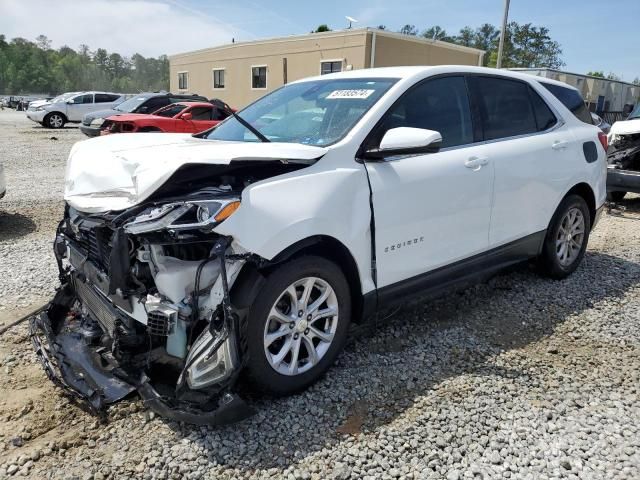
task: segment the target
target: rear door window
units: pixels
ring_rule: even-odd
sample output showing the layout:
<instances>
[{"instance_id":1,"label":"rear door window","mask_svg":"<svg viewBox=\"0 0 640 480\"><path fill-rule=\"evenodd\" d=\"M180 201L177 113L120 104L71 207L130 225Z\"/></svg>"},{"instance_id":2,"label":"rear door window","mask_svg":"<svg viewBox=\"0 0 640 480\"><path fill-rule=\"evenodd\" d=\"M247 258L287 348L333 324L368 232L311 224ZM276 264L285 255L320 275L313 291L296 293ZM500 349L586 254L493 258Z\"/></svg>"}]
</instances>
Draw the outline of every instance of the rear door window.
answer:
<instances>
[{"instance_id":1,"label":"rear door window","mask_svg":"<svg viewBox=\"0 0 640 480\"><path fill-rule=\"evenodd\" d=\"M575 117L587 124L593 124L593 121L589 111L585 105L583 98L577 90L557 85L544 82L540 82L542 86L552 93L563 105L573 113Z\"/></svg>"},{"instance_id":2,"label":"rear door window","mask_svg":"<svg viewBox=\"0 0 640 480\"><path fill-rule=\"evenodd\" d=\"M480 110L485 140L492 140L534 133L538 131L536 118L529 93L529 86L524 82L504 78L488 77L470 77L473 87L474 96Z\"/></svg>"},{"instance_id":3,"label":"rear door window","mask_svg":"<svg viewBox=\"0 0 640 480\"><path fill-rule=\"evenodd\" d=\"M530 87L529 88L530 95L534 110L538 131L545 131L554 126L557 122L557 118L539 94Z\"/></svg>"},{"instance_id":4,"label":"rear door window","mask_svg":"<svg viewBox=\"0 0 640 480\"><path fill-rule=\"evenodd\" d=\"M95 94L95 103L107 103L116 101L116 100L121 97L119 95L107 94L102 94L99 93Z\"/></svg>"}]
</instances>

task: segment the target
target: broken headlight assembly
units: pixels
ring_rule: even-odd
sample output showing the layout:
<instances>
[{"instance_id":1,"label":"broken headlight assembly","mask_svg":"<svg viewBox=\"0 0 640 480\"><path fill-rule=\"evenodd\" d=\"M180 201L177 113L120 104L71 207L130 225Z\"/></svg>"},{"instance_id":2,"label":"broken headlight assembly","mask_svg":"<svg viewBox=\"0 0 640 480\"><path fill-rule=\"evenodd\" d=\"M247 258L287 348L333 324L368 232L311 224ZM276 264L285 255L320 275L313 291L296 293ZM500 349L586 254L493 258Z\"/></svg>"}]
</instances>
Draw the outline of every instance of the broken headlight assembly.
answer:
<instances>
[{"instance_id":1,"label":"broken headlight assembly","mask_svg":"<svg viewBox=\"0 0 640 480\"><path fill-rule=\"evenodd\" d=\"M218 224L233 214L240 207L240 201L236 198L231 199L187 201L170 203L154 208L147 213L138 216L124 226L124 230L128 233L136 235L161 230L181 230L198 229L211 230Z\"/></svg>"}]
</instances>

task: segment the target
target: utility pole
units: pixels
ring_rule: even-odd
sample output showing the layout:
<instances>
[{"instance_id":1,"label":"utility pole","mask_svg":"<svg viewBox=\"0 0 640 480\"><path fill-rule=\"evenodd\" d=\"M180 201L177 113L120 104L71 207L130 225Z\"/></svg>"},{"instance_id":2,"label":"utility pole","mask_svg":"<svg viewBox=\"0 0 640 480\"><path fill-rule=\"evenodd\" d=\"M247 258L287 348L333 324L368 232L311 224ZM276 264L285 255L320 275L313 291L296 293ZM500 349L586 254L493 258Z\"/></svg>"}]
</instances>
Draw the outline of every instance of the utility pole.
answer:
<instances>
[{"instance_id":1,"label":"utility pole","mask_svg":"<svg viewBox=\"0 0 640 480\"><path fill-rule=\"evenodd\" d=\"M505 4L504 11L502 27L500 35L499 46L498 50L496 68L501 68L502 62L504 44L506 33L507 24L508 18L508 13L510 4L510 0L505 0Z\"/></svg>"}]
</instances>

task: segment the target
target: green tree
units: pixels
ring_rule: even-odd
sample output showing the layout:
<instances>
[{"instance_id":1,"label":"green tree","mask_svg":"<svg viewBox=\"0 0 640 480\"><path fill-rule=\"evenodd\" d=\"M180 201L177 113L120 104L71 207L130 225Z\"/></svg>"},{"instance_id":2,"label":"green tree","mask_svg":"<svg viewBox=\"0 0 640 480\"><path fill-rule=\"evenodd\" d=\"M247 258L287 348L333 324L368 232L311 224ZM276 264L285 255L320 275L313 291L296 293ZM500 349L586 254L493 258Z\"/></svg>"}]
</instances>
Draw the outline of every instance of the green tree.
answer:
<instances>
[{"instance_id":1,"label":"green tree","mask_svg":"<svg viewBox=\"0 0 640 480\"><path fill-rule=\"evenodd\" d=\"M602 71L589 71L588 73L587 71L587 75L601 78L605 78L604 72Z\"/></svg>"},{"instance_id":2,"label":"green tree","mask_svg":"<svg viewBox=\"0 0 640 480\"><path fill-rule=\"evenodd\" d=\"M446 41L450 41L453 39L447 35L446 31L439 26L435 25L425 30L421 33L421 36L428 39Z\"/></svg>"},{"instance_id":3,"label":"green tree","mask_svg":"<svg viewBox=\"0 0 640 480\"><path fill-rule=\"evenodd\" d=\"M34 43L24 38L15 38L8 42L4 35L0 35L0 94L13 94L40 93L55 95L66 91L97 90L110 90L131 93L144 90L155 90L168 89L169 67L168 58L163 55L157 58L146 58L138 54L129 59L114 52L110 53L99 47L92 56L87 45L81 45L77 51L67 46L63 46L56 50L51 48L51 42L46 36L39 36Z\"/></svg>"},{"instance_id":4,"label":"green tree","mask_svg":"<svg viewBox=\"0 0 640 480\"><path fill-rule=\"evenodd\" d=\"M418 31L415 25L405 24L399 31L399 33L407 35L416 36L418 35Z\"/></svg>"},{"instance_id":5,"label":"green tree","mask_svg":"<svg viewBox=\"0 0 640 480\"><path fill-rule=\"evenodd\" d=\"M318 26L315 31L311 32L314 33L318 33L331 31L331 30L327 24L322 24Z\"/></svg>"}]
</instances>

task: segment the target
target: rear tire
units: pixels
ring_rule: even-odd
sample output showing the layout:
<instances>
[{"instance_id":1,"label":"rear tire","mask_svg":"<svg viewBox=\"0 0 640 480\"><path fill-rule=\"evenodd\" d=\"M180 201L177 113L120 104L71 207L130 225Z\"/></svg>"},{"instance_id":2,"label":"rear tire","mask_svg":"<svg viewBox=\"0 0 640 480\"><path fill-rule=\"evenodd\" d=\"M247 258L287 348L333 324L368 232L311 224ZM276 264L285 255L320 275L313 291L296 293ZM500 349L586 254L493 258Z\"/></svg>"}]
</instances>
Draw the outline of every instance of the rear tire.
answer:
<instances>
[{"instance_id":1,"label":"rear tire","mask_svg":"<svg viewBox=\"0 0 640 480\"><path fill-rule=\"evenodd\" d=\"M273 271L267 278L264 287L257 296L250 309L246 330L248 352L247 371L250 383L259 390L277 395L286 395L302 390L318 380L333 363L343 348L346 340L351 311L350 289L344 275L338 266L322 257L304 256L292 260Z\"/></svg>"},{"instance_id":2,"label":"rear tire","mask_svg":"<svg viewBox=\"0 0 640 480\"><path fill-rule=\"evenodd\" d=\"M570 195L561 202L552 219L547 230L543 247L538 260L543 273L555 279L561 279L566 277L576 270L583 258L588 242L591 225L589 209L584 199L578 195Z\"/></svg>"},{"instance_id":3,"label":"rear tire","mask_svg":"<svg viewBox=\"0 0 640 480\"><path fill-rule=\"evenodd\" d=\"M63 128L66 122L66 117L62 114L57 112L53 112L46 115L43 120L44 125L48 128L57 129Z\"/></svg>"},{"instance_id":4,"label":"rear tire","mask_svg":"<svg viewBox=\"0 0 640 480\"><path fill-rule=\"evenodd\" d=\"M619 191L614 191L612 192L608 192L607 195L607 200L615 202L618 202L623 200L627 192Z\"/></svg>"}]
</instances>

